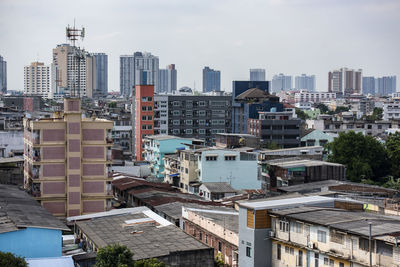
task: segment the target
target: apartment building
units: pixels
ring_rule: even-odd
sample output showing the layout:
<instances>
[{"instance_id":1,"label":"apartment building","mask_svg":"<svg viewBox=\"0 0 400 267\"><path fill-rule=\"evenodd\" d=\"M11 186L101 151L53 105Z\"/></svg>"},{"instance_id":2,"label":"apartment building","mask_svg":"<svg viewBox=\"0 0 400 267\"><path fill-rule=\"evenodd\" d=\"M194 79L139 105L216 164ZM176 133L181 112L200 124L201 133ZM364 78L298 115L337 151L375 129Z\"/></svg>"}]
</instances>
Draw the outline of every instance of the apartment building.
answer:
<instances>
[{"instance_id":1,"label":"apartment building","mask_svg":"<svg viewBox=\"0 0 400 267\"><path fill-rule=\"evenodd\" d=\"M336 93L332 92L314 92L306 90L299 90L301 91L295 93L295 102L298 103L306 102L321 103L336 100Z\"/></svg>"},{"instance_id":2,"label":"apartment building","mask_svg":"<svg viewBox=\"0 0 400 267\"><path fill-rule=\"evenodd\" d=\"M362 69L357 70L345 68L340 68L342 69L334 70L328 73L328 91L341 95L362 94Z\"/></svg>"},{"instance_id":3,"label":"apartment building","mask_svg":"<svg viewBox=\"0 0 400 267\"><path fill-rule=\"evenodd\" d=\"M50 94L51 90L50 76L50 67L40 62L34 62L29 65L24 67L24 95L36 95L40 96L44 98L52 98Z\"/></svg>"},{"instance_id":4,"label":"apartment building","mask_svg":"<svg viewBox=\"0 0 400 267\"><path fill-rule=\"evenodd\" d=\"M111 132L113 125L112 121L94 118L82 118L81 104L79 98L64 98L64 113L59 112L54 114L53 118L43 119L24 119L24 188L40 202L43 207L56 216L65 217L104 211L111 207L111 168L112 160L111 153L112 141Z\"/></svg>"},{"instance_id":5,"label":"apartment building","mask_svg":"<svg viewBox=\"0 0 400 267\"><path fill-rule=\"evenodd\" d=\"M220 133L226 133L230 132L232 128L231 115L231 111L232 105L231 96L221 95L155 95L155 119L154 124L155 130L155 134L164 134L177 136L185 138L194 138L204 140L206 145L211 145L215 143L215 134Z\"/></svg>"},{"instance_id":6,"label":"apartment building","mask_svg":"<svg viewBox=\"0 0 400 267\"><path fill-rule=\"evenodd\" d=\"M383 105L383 120L389 121L390 120L400 120L400 102L398 101L388 101L390 102L385 102Z\"/></svg>"}]
</instances>

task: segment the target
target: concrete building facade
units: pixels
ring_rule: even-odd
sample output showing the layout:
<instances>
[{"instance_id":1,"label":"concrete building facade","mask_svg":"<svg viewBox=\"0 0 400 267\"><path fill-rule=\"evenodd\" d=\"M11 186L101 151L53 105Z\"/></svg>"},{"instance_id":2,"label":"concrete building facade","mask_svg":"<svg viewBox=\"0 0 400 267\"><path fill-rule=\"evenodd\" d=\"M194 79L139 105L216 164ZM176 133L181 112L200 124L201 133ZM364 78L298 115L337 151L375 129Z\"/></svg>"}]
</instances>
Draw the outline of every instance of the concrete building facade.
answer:
<instances>
[{"instance_id":1,"label":"concrete building facade","mask_svg":"<svg viewBox=\"0 0 400 267\"><path fill-rule=\"evenodd\" d=\"M307 90L311 92L314 92L316 88L316 86L315 75L311 75L301 74L301 76L296 76L295 79L295 89L298 90Z\"/></svg>"},{"instance_id":2,"label":"concrete building facade","mask_svg":"<svg viewBox=\"0 0 400 267\"><path fill-rule=\"evenodd\" d=\"M208 67L204 67L203 70L203 93L214 91L220 91L220 79L221 73L219 70L215 70Z\"/></svg>"},{"instance_id":3,"label":"concrete building facade","mask_svg":"<svg viewBox=\"0 0 400 267\"><path fill-rule=\"evenodd\" d=\"M281 73L278 75L274 75L272 80L271 87L271 92L287 91L292 89L293 88L292 83L292 76L288 76Z\"/></svg>"},{"instance_id":4,"label":"concrete building facade","mask_svg":"<svg viewBox=\"0 0 400 267\"><path fill-rule=\"evenodd\" d=\"M7 92L7 63L1 55L0 58L0 91L3 95L4 94Z\"/></svg>"},{"instance_id":5,"label":"concrete building facade","mask_svg":"<svg viewBox=\"0 0 400 267\"><path fill-rule=\"evenodd\" d=\"M250 69L250 81L266 81L266 73L265 69Z\"/></svg>"},{"instance_id":6,"label":"concrete building facade","mask_svg":"<svg viewBox=\"0 0 400 267\"><path fill-rule=\"evenodd\" d=\"M97 97L102 96L106 96L108 92L108 57L109 56L104 53L93 53L92 56L94 57L95 61L95 76L96 80L94 88L93 96Z\"/></svg>"},{"instance_id":7,"label":"concrete building facade","mask_svg":"<svg viewBox=\"0 0 400 267\"><path fill-rule=\"evenodd\" d=\"M38 95L44 98L51 98L50 67L41 62L34 62L29 65L24 67L24 95Z\"/></svg>"},{"instance_id":8,"label":"concrete building facade","mask_svg":"<svg viewBox=\"0 0 400 267\"><path fill-rule=\"evenodd\" d=\"M338 93L343 95L360 94L362 93L362 69L355 70L346 68L340 68L342 69L332 71L328 73L328 91L331 92Z\"/></svg>"},{"instance_id":9,"label":"concrete building facade","mask_svg":"<svg viewBox=\"0 0 400 267\"><path fill-rule=\"evenodd\" d=\"M160 93L171 93L177 90L177 71L175 68L175 64L171 64L166 67L166 69L160 69L159 72L159 82L158 84L160 89L159 90Z\"/></svg>"},{"instance_id":10,"label":"concrete building facade","mask_svg":"<svg viewBox=\"0 0 400 267\"><path fill-rule=\"evenodd\" d=\"M112 163L111 150L112 143L111 132L113 125L112 121L91 118L83 120L81 109L80 100L76 98L64 98L64 114L56 113L53 118L36 120L30 119L24 119L24 141L25 145L24 152L24 187L45 208L54 215L64 217L103 211L109 209L112 197L110 176Z\"/></svg>"}]
</instances>

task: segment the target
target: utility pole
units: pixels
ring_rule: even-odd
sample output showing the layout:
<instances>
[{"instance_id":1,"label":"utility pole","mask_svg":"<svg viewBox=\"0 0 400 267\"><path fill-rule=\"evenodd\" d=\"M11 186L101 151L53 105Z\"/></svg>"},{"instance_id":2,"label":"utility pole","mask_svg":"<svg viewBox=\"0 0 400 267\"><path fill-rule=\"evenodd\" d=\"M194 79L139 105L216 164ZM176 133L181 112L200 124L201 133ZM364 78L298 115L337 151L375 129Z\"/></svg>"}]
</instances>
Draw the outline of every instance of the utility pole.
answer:
<instances>
[{"instance_id":1,"label":"utility pole","mask_svg":"<svg viewBox=\"0 0 400 267\"><path fill-rule=\"evenodd\" d=\"M372 222L369 222L369 255L370 253L369 258L369 266L372 267Z\"/></svg>"}]
</instances>

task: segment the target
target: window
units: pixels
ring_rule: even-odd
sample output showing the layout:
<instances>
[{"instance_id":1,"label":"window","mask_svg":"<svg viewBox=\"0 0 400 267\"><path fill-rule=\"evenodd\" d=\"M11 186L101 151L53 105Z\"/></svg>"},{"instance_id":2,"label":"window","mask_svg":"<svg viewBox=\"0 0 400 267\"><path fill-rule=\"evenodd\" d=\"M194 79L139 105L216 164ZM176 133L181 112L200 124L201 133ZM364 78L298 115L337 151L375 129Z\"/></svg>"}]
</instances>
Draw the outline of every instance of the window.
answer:
<instances>
[{"instance_id":1,"label":"window","mask_svg":"<svg viewBox=\"0 0 400 267\"><path fill-rule=\"evenodd\" d=\"M298 266L303 266L303 251L299 250L298 259Z\"/></svg>"},{"instance_id":2,"label":"window","mask_svg":"<svg viewBox=\"0 0 400 267\"><path fill-rule=\"evenodd\" d=\"M147 97L142 97L142 102L147 102Z\"/></svg>"},{"instance_id":3,"label":"window","mask_svg":"<svg viewBox=\"0 0 400 267\"><path fill-rule=\"evenodd\" d=\"M329 265L330 267L334 267L334 260L330 259L329 261Z\"/></svg>"},{"instance_id":4,"label":"window","mask_svg":"<svg viewBox=\"0 0 400 267\"><path fill-rule=\"evenodd\" d=\"M218 251L222 251L222 244L219 240L218 243Z\"/></svg>"},{"instance_id":5,"label":"window","mask_svg":"<svg viewBox=\"0 0 400 267\"><path fill-rule=\"evenodd\" d=\"M173 125L180 125L180 120L173 120Z\"/></svg>"},{"instance_id":6,"label":"window","mask_svg":"<svg viewBox=\"0 0 400 267\"><path fill-rule=\"evenodd\" d=\"M303 227L302 223L296 222L292 222L292 228L295 233L302 233L302 225Z\"/></svg>"},{"instance_id":7,"label":"window","mask_svg":"<svg viewBox=\"0 0 400 267\"><path fill-rule=\"evenodd\" d=\"M339 263L339 267L344 267L344 263L340 262Z\"/></svg>"},{"instance_id":8,"label":"window","mask_svg":"<svg viewBox=\"0 0 400 267\"><path fill-rule=\"evenodd\" d=\"M280 260L281 260L281 246L279 243L277 246L277 259Z\"/></svg>"},{"instance_id":9,"label":"window","mask_svg":"<svg viewBox=\"0 0 400 267\"><path fill-rule=\"evenodd\" d=\"M206 105L205 101L199 101L199 106L206 106Z\"/></svg>"},{"instance_id":10,"label":"window","mask_svg":"<svg viewBox=\"0 0 400 267\"><path fill-rule=\"evenodd\" d=\"M247 257L251 257L251 248L247 246L246 249L246 255Z\"/></svg>"},{"instance_id":11,"label":"window","mask_svg":"<svg viewBox=\"0 0 400 267\"><path fill-rule=\"evenodd\" d=\"M202 232L200 232L199 235L199 239L202 240Z\"/></svg>"},{"instance_id":12,"label":"window","mask_svg":"<svg viewBox=\"0 0 400 267\"><path fill-rule=\"evenodd\" d=\"M287 232L289 231L289 223L286 221L279 221L280 229L280 231Z\"/></svg>"},{"instance_id":13,"label":"window","mask_svg":"<svg viewBox=\"0 0 400 267\"><path fill-rule=\"evenodd\" d=\"M206 157L206 161L216 161L217 160L217 156L206 156L205 159Z\"/></svg>"},{"instance_id":14,"label":"window","mask_svg":"<svg viewBox=\"0 0 400 267\"><path fill-rule=\"evenodd\" d=\"M199 125L205 125L205 120L199 120Z\"/></svg>"},{"instance_id":15,"label":"window","mask_svg":"<svg viewBox=\"0 0 400 267\"><path fill-rule=\"evenodd\" d=\"M152 120L152 116L150 115L151 116L147 116L147 120Z\"/></svg>"},{"instance_id":16,"label":"window","mask_svg":"<svg viewBox=\"0 0 400 267\"><path fill-rule=\"evenodd\" d=\"M324 265L329 265L329 259L328 258L324 258Z\"/></svg>"},{"instance_id":17,"label":"window","mask_svg":"<svg viewBox=\"0 0 400 267\"><path fill-rule=\"evenodd\" d=\"M318 236L318 241L324 243L326 243L326 233L325 231L321 231L319 229L317 234Z\"/></svg>"},{"instance_id":18,"label":"window","mask_svg":"<svg viewBox=\"0 0 400 267\"><path fill-rule=\"evenodd\" d=\"M152 97L147 97L147 101L150 102L152 101Z\"/></svg>"},{"instance_id":19,"label":"window","mask_svg":"<svg viewBox=\"0 0 400 267\"><path fill-rule=\"evenodd\" d=\"M287 246L285 246L285 253L289 254L290 250L289 252L289 247Z\"/></svg>"},{"instance_id":20,"label":"window","mask_svg":"<svg viewBox=\"0 0 400 267\"><path fill-rule=\"evenodd\" d=\"M192 125L193 123L193 121L191 120L186 120L186 124L188 125Z\"/></svg>"},{"instance_id":21,"label":"window","mask_svg":"<svg viewBox=\"0 0 400 267\"><path fill-rule=\"evenodd\" d=\"M359 238L359 249L366 251L369 251L369 240L365 238ZM372 243L372 250L374 249L373 242Z\"/></svg>"},{"instance_id":22,"label":"window","mask_svg":"<svg viewBox=\"0 0 400 267\"><path fill-rule=\"evenodd\" d=\"M206 111L204 110L200 110L198 114L200 115L198 116L206 116Z\"/></svg>"},{"instance_id":23,"label":"window","mask_svg":"<svg viewBox=\"0 0 400 267\"><path fill-rule=\"evenodd\" d=\"M191 129L186 129L186 134L192 134L193 132L193 130Z\"/></svg>"},{"instance_id":24,"label":"window","mask_svg":"<svg viewBox=\"0 0 400 267\"><path fill-rule=\"evenodd\" d=\"M290 254L293 255L294 255L294 248L290 247Z\"/></svg>"},{"instance_id":25,"label":"window","mask_svg":"<svg viewBox=\"0 0 400 267\"><path fill-rule=\"evenodd\" d=\"M236 156L225 156L225 161L235 161L236 160Z\"/></svg>"},{"instance_id":26,"label":"window","mask_svg":"<svg viewBox=\"0 0 400 267\"><path fill-rule=\"evenodd\" d=\"M340 244L344 244L344 234L339 233L334 230L331 230L330 233L330 241L333 242Z\"/></svg>"},{"instance_id":27,"label":"window","mask_svg":"<svg viewBox=\"0 0 400 267\"><path fill-rule=\"evenodd\" d=\"M188 174L188 168L185 168L185 173Z\"/></svg>"},{"instance_id":28,"label":"window","mask_svg":"<svg viewBox=\"0 0 400 267\"><path fill-rule=\"evenodd\" d=\"M319 255L320 254L316 253L314 255L314 265L315 267L319 267Z\"/></svg>"},{"instance_id":29,"label":"window","mask_svg":"<svg viewBox=\"0 0 400 267\"><path fill-rule=\"evenodd\" d=\"M208 244L208 235L206 233L205 239L205 243Z\"/></svg>"}]
</instances>

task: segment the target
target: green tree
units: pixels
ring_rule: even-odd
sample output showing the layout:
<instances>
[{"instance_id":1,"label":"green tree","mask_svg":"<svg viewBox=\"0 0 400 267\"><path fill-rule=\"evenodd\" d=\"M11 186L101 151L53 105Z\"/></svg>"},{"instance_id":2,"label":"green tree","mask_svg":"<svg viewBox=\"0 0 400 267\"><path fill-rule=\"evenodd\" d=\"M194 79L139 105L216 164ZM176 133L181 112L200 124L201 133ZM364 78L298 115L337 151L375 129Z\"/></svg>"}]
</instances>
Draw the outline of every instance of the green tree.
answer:
<instances>
[{"instance_id":1,"label":"green tree","mask_svg":"<svg viewBox=\"0 0 400 267\"><path fill-rule=\"evenodd\" d=\"M117 244L112 244L114 245L109 245L98 250L97 254L95 267L134 267L133 253L125 246Z\"/></svg>"},{"instance_id":2,"label":"green tree","mask_svg":"<svg viewBox=\"0 0 400 267\"><path fill-rule=\"evenodd\" d=\"M305 113L305 112L298 108L297 107L295 111L297 116L297 117L303 120L305 120L309 119L309 115Z\"/></svg>"},{"instance_id":3,"label":"green tree","mask_svg":"<svg viewBox=\"0 0 400 267\"><path fill-rule=\"evenodd\" d=\"M4 252L0 251L0 266L5 267L26 267L28 266L24 258L16 256L13 254L9 252Z\"/></svg>"},{"instance_id":4,"label":"green tree","mask_svg":"<svg viewBox=\"0 0 400 267\"><path fill-rule=\"evenodd\" d=\"M351 181L359 182L363 179L370 179L375 182L383 182L384 177L388 174L389 167L387 151L386 151L385 146L371 136L365 136L361 133L356 133L353 131L345 133L340 133L338 138L337 138L327 146L329 152L328 161L339 163L345 165L347 169L347 176Z\"/></svg>"},{"instance_id":5,"label":"green tree","mask_svg":"<svg viewBox=\"0 0 400 267\"><path fill-rule=\"evenodd\" d=\"M383 110L384 109L375 107L373 111L372 115L369 115L365 117L366 120L371 121L382 120L383 114Z\"/></svg>"},{"instance_id":6,"label":"green tree","mask_svg":"<svg viewBox=\"0 0 400 267\"><path fill-rule=\"evenodd\" d=\"M390 135L385 144L387 151L390 164L391 175L396 178L400 178L400 133L398 132Z\"/></svg>"},{"instance_id":7,"label":"green tree","mask_svg":"<svg viewBox=\"0 0 400 267\"><path fill-rule=\"evenodd\" d=\"M317 105L316 108L320 110L321 114L325 114L329 112L329 108L325 105L321 103Z\"/></svg>"},{"instance_id":8,"label":"green tree","mask_svg":"<svg viewBox=\"0 0 400 267\"><path fill-rule=\"evenodd\" d=\"M148 259L136 261L134 265L134 267L169 267L166 264L158 260L159 259L151 258L153 259Z\"/></svg>"}]
</instances>

